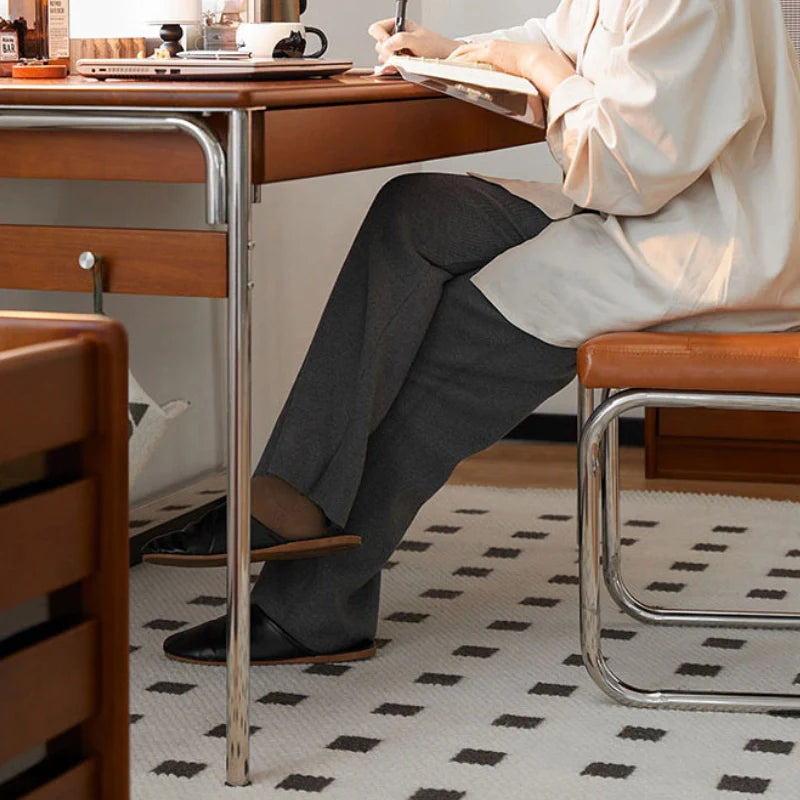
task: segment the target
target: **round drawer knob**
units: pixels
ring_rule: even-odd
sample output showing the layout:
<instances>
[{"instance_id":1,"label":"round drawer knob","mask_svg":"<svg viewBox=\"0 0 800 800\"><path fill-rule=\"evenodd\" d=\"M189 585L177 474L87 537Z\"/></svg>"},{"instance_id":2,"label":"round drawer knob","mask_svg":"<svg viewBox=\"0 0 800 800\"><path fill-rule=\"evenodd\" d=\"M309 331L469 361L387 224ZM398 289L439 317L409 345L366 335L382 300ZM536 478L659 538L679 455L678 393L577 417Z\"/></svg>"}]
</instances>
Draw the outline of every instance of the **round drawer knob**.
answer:
<instances>
[{"instance_id":1,"label":"round drawer knob","mask_svg":"<svg viewBox=\"0 0 800 800\"><path fill-rule=\"evenodd\" d=\"M86 251L79 254L78 262L81 269L90 270L94 268L98 260L94 253L90 251Z\"/></svg>"}]
</instances>

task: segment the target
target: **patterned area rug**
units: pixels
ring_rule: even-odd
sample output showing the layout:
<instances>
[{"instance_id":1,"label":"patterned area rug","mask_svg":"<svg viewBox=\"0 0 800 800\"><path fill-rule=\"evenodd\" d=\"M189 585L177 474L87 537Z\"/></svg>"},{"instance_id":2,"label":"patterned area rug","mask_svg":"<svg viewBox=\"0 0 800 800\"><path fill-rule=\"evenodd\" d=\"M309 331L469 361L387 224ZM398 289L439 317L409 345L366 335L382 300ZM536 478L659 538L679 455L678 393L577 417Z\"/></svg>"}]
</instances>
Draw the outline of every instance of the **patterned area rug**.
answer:
<instances>
[{"instance_id":1,"label":"patterned area rug","mask_svg":"<svg viewBox=\"0 0 800 800\"><path fill-rule=\"evenodd\" d=\"M423 507L385 571L380 650L373 660L349 665L264 667L252 669L252 788L224 788L225 670L169 662L161 654L161 641L167 633L224 613L224 570L180 570L141 565L132 570L131 732L134 800L321 797L325 800L533 800L575 800L582 797L644 800L795 799L800 788L800 713L778 715L640 710L614 704L594 685L579 658L574 492L446 486ZM622 507L625 572L632 587L651 603L689 607L800 609L800 519L793 503L658 493L624 493ZM800 691L797 632L744 629L655 628L632 621L607 603L604 620L604 645L616 671L625 679L651 687Z\"/></svg>"}]
</instances>

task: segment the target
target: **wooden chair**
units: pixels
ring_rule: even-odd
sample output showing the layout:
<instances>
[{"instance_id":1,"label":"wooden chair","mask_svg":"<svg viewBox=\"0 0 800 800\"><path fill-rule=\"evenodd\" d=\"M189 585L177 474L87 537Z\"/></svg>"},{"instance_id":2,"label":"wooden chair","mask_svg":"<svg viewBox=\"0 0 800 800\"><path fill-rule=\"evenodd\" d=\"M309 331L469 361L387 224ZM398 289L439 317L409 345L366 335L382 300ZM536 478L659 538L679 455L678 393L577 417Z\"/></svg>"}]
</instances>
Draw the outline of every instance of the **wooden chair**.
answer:
<instances>
[{"instance_id":1,"label":"wooden chair","mask_svg":"<svg viewBox=\"0 0 800 800\"><path fill-rule=\"evenodd\" d=\"M128 715L127 342L122 326L103 317L53 314L0 313L0 625L7 635L0 640L0 797L22 797L31 800L80 799L127 800L129 794Z\"/></svg>"},{"instance_id":2,"label":"wooden chair","mask_svg":"<svg viewBox=\"0 0 800 800\"><path fill-rule=\"evenodd\" d=\"M679 407L800 412L800 334L693 334L629 333L602 335L582 345L578 355L580 429L578 505L580 549L580 596L581 636L584 661L591 676L606 693L622 703L639 706L741 711L800 710L800 695L732 692L693 692L664 689L651 690L628 685L613 672L603 656L601 647L600 572L612 597L621 608L635 618L648 623L800 629L800 612L790 613L666 609L649 605L636 598L622 579L618 511L619 498L618 415L641 406ZM595 390L603 390L603 401L595 407Z\"/></svg>"}]
</instances>

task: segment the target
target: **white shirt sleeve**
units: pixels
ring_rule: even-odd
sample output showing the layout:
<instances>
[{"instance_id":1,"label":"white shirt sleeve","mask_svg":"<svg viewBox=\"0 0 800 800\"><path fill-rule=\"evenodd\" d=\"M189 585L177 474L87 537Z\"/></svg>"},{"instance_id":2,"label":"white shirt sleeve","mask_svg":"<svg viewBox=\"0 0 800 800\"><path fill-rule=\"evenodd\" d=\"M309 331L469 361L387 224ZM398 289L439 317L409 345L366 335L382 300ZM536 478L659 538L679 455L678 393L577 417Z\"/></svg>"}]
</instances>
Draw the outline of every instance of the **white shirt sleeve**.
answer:
<instances>
[{"instance_id":1,"label":"white shirt sleeve","mask_svg":"<svg viewBox=\"0 0 800 800\"><path fill-rule=\"evenodd\" d=\"M511 41L544 45L551 45L545 33L546 18L532 18L522 25L507 29L502 29L487 33L477 34L458 38L459 40L467 42L499 39Z\"/></svg>"},{"instance_id":2,"label":"white shirt sleeve","mask_svg":"<svg viewBox=\"0 0 800 800\"><path fill-rule=\"evenodd\" d=\"M720 29L718 0L643 0L631 3L622 32L607 31L600 20L593 36L606 37L607 63L597 70L594 82L581 74L569 77L553 90L548 107L547 142L564 172L563 192L579 206L619 215L645 215L654 213L698 179L750 117L755 82L738 70L735 54L726 53Z\"/></svg>"}]
</instances>

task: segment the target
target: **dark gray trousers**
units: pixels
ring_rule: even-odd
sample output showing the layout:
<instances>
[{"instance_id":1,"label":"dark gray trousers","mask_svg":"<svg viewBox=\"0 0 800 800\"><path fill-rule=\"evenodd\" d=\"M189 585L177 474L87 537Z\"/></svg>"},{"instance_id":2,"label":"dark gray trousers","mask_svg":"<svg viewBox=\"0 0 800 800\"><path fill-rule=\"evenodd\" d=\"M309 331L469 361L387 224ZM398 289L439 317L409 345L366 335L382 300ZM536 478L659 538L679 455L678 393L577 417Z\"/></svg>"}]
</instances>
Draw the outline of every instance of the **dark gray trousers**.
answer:
<instances>
[{"instance_id":1,"label":"dark gray trousers","mask_svg":"<svg viewBox=\"0 0 800 800\"><path fill-rule=\"evenodd\" d=\"M567 384L575 375L575 350L546 344L509 323L468 279L501 252L536 236L551 221L537 207L497 186L471 177L439 174L410 174L390 181L377 195L337 279L305 359L255 473L276 475L300 490L349 533L362 536L361 548L320 559L266 563L251 598L274 620L310 648L334 651L376 636L381 571L422 505L444 484L459 461L499 440L543 401Z\"/></svg>"}]
</instances>

